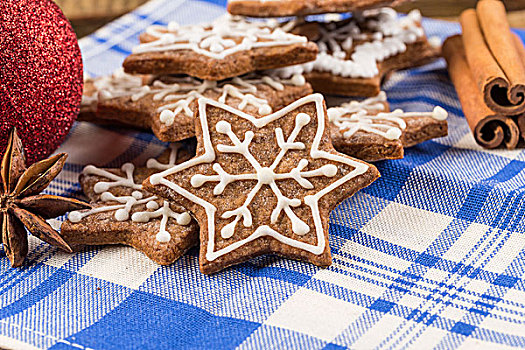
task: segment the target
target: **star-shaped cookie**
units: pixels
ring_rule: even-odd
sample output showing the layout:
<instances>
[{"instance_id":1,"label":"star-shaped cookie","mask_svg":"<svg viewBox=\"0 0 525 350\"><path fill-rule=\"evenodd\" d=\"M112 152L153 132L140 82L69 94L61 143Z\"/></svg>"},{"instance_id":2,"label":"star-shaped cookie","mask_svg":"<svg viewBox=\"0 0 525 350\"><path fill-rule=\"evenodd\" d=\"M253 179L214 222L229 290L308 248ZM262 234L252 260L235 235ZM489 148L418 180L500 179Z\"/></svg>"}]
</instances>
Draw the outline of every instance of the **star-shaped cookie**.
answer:
<instances>
[{"instance_id":1,"label":"star-shaped cookie","mask_svg":"<svg viewBox=\"0 0 525 350\"><path fill-rule=\"evenodd\" d=\"M421 14L416 9L404 17L399 17L396 11L390 8L383 8L363 11L348 19L323 22L308 22L297 20L282 25L284 30L307 36L319 46L319 53L315 61L304 64L277 69L277 74L284 78L295 74L303 74L316 92L338 95L368 97L375 96L380 92L381 82L390 73L397 70L409 68L428 63L439 56L440 49L436 39L428 40L421 25Z\"/></svg>"},{"instance_id":2,"label":"star-shaped cookie","mask_svg":"<svg viewBox=\"0 0 525 350\"><path fill-rule=\"evenodd\" d=\"M262 254L275 254L293 259L304 260L320 266L327 266L332 262L328 240L329 212L340 202L374 181L380 175L375 167L337 152L330 143L329 128L323 96L316 94L307 96L272 114L262 117L249 114L216 101L203 98L199 100L196 127L198 145L196 157L150 177L143 182L145 189L182 205L194 214L201 228L200 268L203 273L210 274Z\"/></svg>"},{"instance_id":3,"label":"star-shaped cookie","mask_svg":"<svg viewBox=\"0 0 525 350\"><path fill-rule=\"evenodd\" d=\"M173 166L191 157L192 152L181 148L181 144L171 144L170 150L157 159L149 159L147 167L137 168L131 163L126 163L119 169L104 169L89 165L84 169L80 182L85 194L92 202L92 209L72 212L61 226L61 235L70 246L77 250L87 245L97 245L120 244L131 246L147 255L152 260L163 265L171 264L198 242L198 225L183 208L160 198L144 190L141 184L143 180L152 174Z\"/></svg>"},{"instance_id":4,"label":"star-shaped cookie","mask_svg":"<svg viewBox=\"0 0 525 350\"><path fill-rule=\"evenodd\" d=\"M386 94L382 91L378 96L359 101L353 101L345 103L338 107L329 108L328 112L331 128L332 143L337 150L348 155L367 161L376 161L388 159L403 159L404 149L434 138L444 137L448 134L447 113L443 108L436 106L432 112L405 112L399 109L390 112Z\"/></svg>"},{"instance_id":5,"label":"star-shaped cookie","mask_svg":"<svg viewBox=\"0 0 525 350\"><path fill-rule=\"evenodd\" d=\"M211 81L202 81L191 77L167 76L154 78L150 76L133 76L118 70L110 77L103 77L87 81L85 90L92 95L83 98L87 106L96 105L96 114L88 114L89 107L78 119L104 124L124 125L151 130L161 141L174 142L195 136L194 108L199 97L212 98L245 111L265 115L311 93L311 87L301 75L295 75L288 79L281 79L276 77L255 75L235 78L219 82Z\"/></svg>"},{"instance_id":6,"label":"star-shaped cookie","mask_svg":"<svg viewBox=\"0 0 525 350\"><path fill-rule=\"evenodd\" d=\"M394 7L408 0L228 0L228 10L231 14L248 16L253 17L276 17L303 16L316 14L358 12L367 9L386 6Z\"/></svg>"},{"instance_id":7,"label":"star-shaped cookie","mask_svg":"<svg viewBox=\"0 0 525 350\"><path fill-rule=\"evenodd\" d=\"M249 22L243 18L226 15L208 24L202 24L181 26L173 21L166 26L151 26L140 37L141 44L133 49L133 53L124 60L123 67L127 73L156 74L185 74L202 79L217 81L238 76L260 70L270 69L308 62L314 60L317 53L317 46L313 43L308 41L306 37L284 32L277 21L264 22L258 21Z\"/></svg>"}]
</instances>

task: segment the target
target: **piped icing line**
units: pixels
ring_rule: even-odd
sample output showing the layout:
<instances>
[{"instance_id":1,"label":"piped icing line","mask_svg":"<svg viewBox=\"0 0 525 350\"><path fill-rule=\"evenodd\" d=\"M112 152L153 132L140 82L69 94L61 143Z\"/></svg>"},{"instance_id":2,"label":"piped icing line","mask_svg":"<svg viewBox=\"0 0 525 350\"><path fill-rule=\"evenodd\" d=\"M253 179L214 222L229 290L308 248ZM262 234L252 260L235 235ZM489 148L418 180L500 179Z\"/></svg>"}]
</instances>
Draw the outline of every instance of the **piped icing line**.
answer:
<instances>
[{"instance_id":1,"label":"piped icing line","mask_svg":"<svg viewBox=\"0 0 525 350\"><path fill-rule=\"evenodd\" d=\"M142 43L133 49L133 53L161 52L165 51L190 50L202 55L219 60L238 52L251 50L256 48L286 46L294 44L302 44L308 42L305 37L287 33L279 28L276 21L262 22L250 22L240 17L226 15L219 18L210 24L180 26L175 22L170 22L166 27L160 26L151 26L145 32L156 39L152 42Z\"/></svg>"},{"instance_id":2,"label":"piped icing line","mask_svg":"<svg viewBox=\"0 0 525 350\"><path fill-rule=\"evenodd\" d=\"M204 96L207 91L213 91L221 94L218 100L224 104L229 96L241 100L238 106L242 111L249 105L256 107L260 115L266 115L272 113L272 109L267 100L253 95L258 92L256 84L264 84L277 91L284 91L284 85L303 86L307 83L305 78L300 74L293 75L288 79L282 79L275 76L249 77L237 77L222 82L210 81L202 81L189 77L174 78L174 83L166 83L156 79L151 85L143 85L142 79L125 73L121 68L111 77L98 78L101 80L95 80L95 86L98 90L97 99L102 101L121 97L129 97L134 102L151 95L154 101L161 101L166 103L157 108L159 120L167 126L172 126L178 113L183 113L191 118L195 115L190 107L192 102ZM94 97L85 97L91 101Z\"/></svg>"},{"instance_id":3,"label":"piped icing line","mask_svg":"<svg viewBox=\"0 0 525 350\"><path fill-rule=\"evenodd\" d=\"M357 131L362 131L379 135L389 140L396 140L400 138L407 125L403 118L414 117L430 117L436 120L447 120L448 114L441 106L436 106L432 112L405 112L400 109L397 109L391 112L381 112L386 110L385 102L387 101L386 94L382 91L378 96L360 101L352 101L341 106L328 109L328 115L330 122L341 130L345 138L351 138ZM375 114L370 114L373 112L380 112ZM397 126L391 125L396 123Z\"/></svg>"},{"instance_id":4,"label":"piped icing line","mask_svg":"<svg viewBox=\"0 0 525 350\"><path fill-rule=\"evenodd\" d=\"M390 8L368 10L354 14L354 19L339 28L334 22L319 24L320 37L316 42L319 48L319 52L316 60L308 63L276 69L277 74L282 77L288 77L294 74L307 74L313 71L328 72L337 76L356 78L371 78L379 74L378 63L396 55L406 52L408 44L414 43L420 38L424 36L424 32L420 25L421 15L418 10L413 10L406 17L398 18L396 11ZM365 40L367 41L357 45L353 43ZM294 28L296 25L287 25L287 28ZM352 52L348 58L348 52ZM362 28L368 29L363 32Z\"/></svg>"},{"instance_id":5,"label":"piped icing line","mask_svg":"<svg viewBox=\"0 0 525 350\"><path fill-rule=\"evenodd\" d=\"M182 144L177 142L178 143L170 143L169 147L170 149L170 154L168 159L168 163L160 163L157 159L153 158L147 160L146 165L146 167L150 169L163 170L169 169L175 165L178 158L179 152L182 147L183 147Z\"/></svg>"},{"instance_id":6,"label":"piped icing line","mask_svg":"<svg viewBox=\"0 0 525 350\"><path fill-rule=\"evenodd\" d=\"M325 195L353 178L366 172L370 168L366 164L335 154L324 151L319 148L326 127L324 115L323 96L319 94L307 96L268 116L256 117L211 99L199 99L199 116L202 129L203 146L205 150L203 154L150 177L151 185L163 185L204 208L207 216L208 242L206 249L206 260L212 261L262 236L269 236L287 245L318 255L322 254L325 248L325 242L323 228L319 210L319 200ZM293 208L302 204L298 198L288 198L281 193L277 181L281 179L293 179L304 188L312 188L308 177L321 176L332 177L337 175L338 168L330 164L311 171L302 171L309 163L304 158L288 173L274 173L275 170L289 150L306 148L303 143L295 141L304 126L312 122L313 117L301 112L296 116L294 129L285 141L281 129L275 129L277 143L281 149L270 167L262 167L249 151L249 145L254 136L252 131L246 132L242 142L233 131L229 123L221 120L216 126L216 131L227 136L233 145L217 145L217 151L221 153L239 153L253 166L254 172L249 174L227 174L216 161L216 154L211 140L207 117L207 105L215 106L252 123L255 128L261 128L283 117L292 111L308 103L316 103L317 129L310 151L310 156L315 159L323 159L351 166L353 170L317 193L305 197L303 203L311 209L317 240L317 244L309 244L286 236L266 225L258 226L251 235L244 239L235 242L219 250L215 250L215 217L217 209L213 204L170 181L166 177L200 164L211 164L217 175L206 176L201 174L194 175L191 180L191 187L197 188L208 182L218 182L214 189L214 195L219 195L232 181L257 180L257 183L249 193L241 207L223 213L221 219L234 218L219 232L224 239L234 236L237 224L242 220L242 226L252 227L252 215L247 207L262 186L269 186L279 201L271 214L270 222L274 222L283 210L291 221L293 232L299 235L307 234L311 229L307 224L295 215Z\"/></svg>"},{"instance_id":7,"label":"piped icing line","mask_svg":"<svg viewBox=\"0 0 525 350\"><path fill-rule=\"evenodd\" d=\"M146 223L155 218L161 218L159 230L156 234L156 240L162 243L166 243L171 240L171 236L166 229L169 217L176 220L177 224L184 226L188 225L191 221L191 217L188 212L176 213L171 209L168 201L161 200L159 205L159 198L153 195L145 198L142 189L142 185L135 182L133 175L135 168L133 164L129 163L125 163L120 169L125 173L125 177L119 176L109 171L90 165L85 167L83 171L83 175L93 175L106 178L112 180L111 182L101 181L96 183L94 187L94 192L100 195L100 201L104 202L119 203L106 206L97 207L86 210L74 211L69 213L68 220L73 223L79 223L84 218L98 213L114 211L114 216L117 221L126 221L131 219L132 222L142 223ZM170 156L169 164L148 161L152 168L160 168L174 164L177 156L178 148L173 147ZM114 187L125 187L136 190L129 195L121 196L116 196L107 190ZM132 214L131 213L137 206L146 204L147 211L137 211ZM175 160L171 160L174 156Z\"/></svg>"}]
</instances>

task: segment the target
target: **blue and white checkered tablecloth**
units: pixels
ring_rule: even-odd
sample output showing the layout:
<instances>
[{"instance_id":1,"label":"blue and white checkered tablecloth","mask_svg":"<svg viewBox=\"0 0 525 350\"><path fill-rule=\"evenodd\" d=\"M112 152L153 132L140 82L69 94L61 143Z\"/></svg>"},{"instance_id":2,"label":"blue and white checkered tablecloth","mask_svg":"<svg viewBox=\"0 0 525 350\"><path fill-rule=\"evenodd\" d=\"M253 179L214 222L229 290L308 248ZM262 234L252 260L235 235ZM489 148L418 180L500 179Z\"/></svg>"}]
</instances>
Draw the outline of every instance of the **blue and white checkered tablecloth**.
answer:
<instances>
[{"instance_id":1,"label":"blue and white checkered tablecloth","mask_svg":"<svg viewBox=\"0 0 525 350\"><path fill-rule=\"evenodd\" d=\"M332 213L330 231L333 265L326 269L275 257L264 257L211 276L199 273L196 249L171 266L161 267L148 260L143 254L126 247L93 248L77 254L65 254L31 236L27 266L21 269L12 269L4 255L0 260L0 346L17 348L90 349L239 348L347 348L358 349L387 348L437 349L486 347L500 349L525 346L525 151L484 150L474 143L442 60L431 65L394 74L385 87L392 106L410 110L431 110L437 103L449 111L450 136L408 149L404 159L377 163L383 177L341 205ZM117 68L138 40L138 34L150 25L175 20L183 24L210 20L224 13L225 1L157 0L121 18L81 41L86 71L93 76L110 73ZM64 171L48 190L52 193L79 196L80 192L77 177L84 165L120 166L125 161L140 163L161 153L165 146L150 134L78 123L60 150L70 155ZM427 20L424 24L428 34L445 37L460 30L457 24Z\"/></svg>"}]
</instances>

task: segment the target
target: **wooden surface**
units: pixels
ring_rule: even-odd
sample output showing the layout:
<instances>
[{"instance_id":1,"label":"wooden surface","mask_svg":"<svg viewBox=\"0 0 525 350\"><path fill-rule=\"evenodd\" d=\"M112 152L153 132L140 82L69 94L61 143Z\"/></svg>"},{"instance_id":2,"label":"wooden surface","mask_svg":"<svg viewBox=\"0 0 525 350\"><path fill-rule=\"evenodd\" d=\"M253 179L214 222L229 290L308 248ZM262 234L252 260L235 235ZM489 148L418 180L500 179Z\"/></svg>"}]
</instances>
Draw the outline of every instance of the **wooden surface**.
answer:
<instances>
[{"instance_id":1,"label":"wooden surface","mask_svg":"<svg viewBox=\"0 0 525 350\"><path fill-rule=\"evenodd\" d=\"M419 8L424 16L448 20L456 21L461 12L465 9L475 7L477 0L417 0L410 3L398 7L399 10L405 12L415 8ZM525 28L525 0L503 0L507 9L509 22L512 27Z\"/></svg>"},{"instance_id":2,"label":"wooden surface","mask_svg":"<svg viewBox=\"0 0 525 350\"><path fill-rule=\"evenodd\" d=\"M85 36L106 23L123 14L130 11L146 1L147 0L55 0L71 21L79 37ZM401 11L407 11L415 8L419 8L424 16L449 20L456 20L462 10L470 7L474 7L477 0L416 0L397 8ZM504 0L509 14L509 21L512 27L525 28L525 0Z\"/></svg>"}]
</instances>

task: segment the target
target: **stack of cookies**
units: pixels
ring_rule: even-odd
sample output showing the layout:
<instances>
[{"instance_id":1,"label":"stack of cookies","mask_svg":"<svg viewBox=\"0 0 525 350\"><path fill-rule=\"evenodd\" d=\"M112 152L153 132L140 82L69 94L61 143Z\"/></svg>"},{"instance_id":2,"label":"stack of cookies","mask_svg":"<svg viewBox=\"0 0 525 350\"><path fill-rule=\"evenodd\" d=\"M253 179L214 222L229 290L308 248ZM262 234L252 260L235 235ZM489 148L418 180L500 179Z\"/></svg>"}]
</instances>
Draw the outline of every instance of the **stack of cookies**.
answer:
<instances>
[{"instance_id":1,"label":"stack of cookies","mask_svg":"<svg viewBox=\"0 0 525 350\"><path fill-rule=\"evenodd\" d=\"M447 133L446 111L439 107L425 113L389 111L386 95L380 91L380 80L391 71L424 63L437 56L437 49L425 37L417 11L401 18L390 8L368 8L393 3L385 0L318 0L314 1L268 0L234 0L228 5L231 14L255 17L295 16L292 20L255 20L240 16L226 15L209 24L153 26L140 36L140 43L123 63L123 68L111 76L86 80L81 119L96 122L151 130L161 140L171 143L169 149L157 159L150 159L143 168L126 163L119 169L102 169L87 165L80 179L83 191L93 204L93 209L73 212L62 226L62 236L73 247L104 244L125 244L135 247L160 264L171 264L187 250L200 242L200 265L202 273L213 273L263 254L274 254L326 266L332 263L328 241L329 212L339 203L379 177L378 169L364 161L403 158L403 148ZM344 103L327 111L322 93L369 98ZM304 15L338 12L343 14L325 16L325 21L309 21Z\"/></svg>"}]
</instances>

